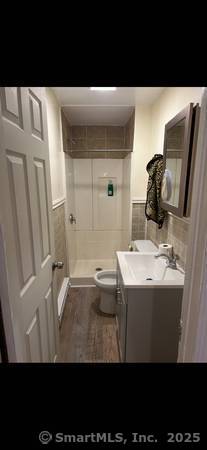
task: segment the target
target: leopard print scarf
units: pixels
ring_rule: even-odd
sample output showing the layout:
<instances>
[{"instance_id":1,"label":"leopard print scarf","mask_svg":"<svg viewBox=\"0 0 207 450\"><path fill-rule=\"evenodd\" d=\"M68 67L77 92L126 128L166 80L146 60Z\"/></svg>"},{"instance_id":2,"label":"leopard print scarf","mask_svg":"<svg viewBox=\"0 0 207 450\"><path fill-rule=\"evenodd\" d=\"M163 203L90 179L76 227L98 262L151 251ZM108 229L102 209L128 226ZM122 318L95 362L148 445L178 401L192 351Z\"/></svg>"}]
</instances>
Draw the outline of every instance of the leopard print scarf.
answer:
<instances>
[{"instance_id":1,"label":"leopard print scarf","mask_svg":"<svg viewBox=\"0 0 207 450\"><path fill-rule=\"evenodd\" d=\"M161 187L163 167L163 155L159 154L155 154L153 158L148 162L146 169L149 175L147 189L147 198L145 208L145 214L148 220L152 220L158 224L158 228L162 228L163 223L166 216L166 211L162 209L160 205L161 193Z\"/></svg>"}]
</instances>

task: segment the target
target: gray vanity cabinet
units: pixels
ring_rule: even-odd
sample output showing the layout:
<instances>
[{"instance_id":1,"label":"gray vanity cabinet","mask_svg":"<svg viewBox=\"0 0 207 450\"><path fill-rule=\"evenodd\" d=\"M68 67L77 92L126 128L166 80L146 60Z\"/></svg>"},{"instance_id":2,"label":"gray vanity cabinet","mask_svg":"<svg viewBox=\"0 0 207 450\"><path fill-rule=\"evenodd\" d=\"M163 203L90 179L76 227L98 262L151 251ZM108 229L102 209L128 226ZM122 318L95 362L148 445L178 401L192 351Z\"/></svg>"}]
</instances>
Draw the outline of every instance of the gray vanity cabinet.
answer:
<instances>
[{"instance_id":1,"label":"gray vanity cabinet","mask_svg":"<svg viewBox=\"0 0 207 450\"><path fill-rule=\"evenodd\" d=\"M162 289L128 289L127 319L126 348L126 362L177 362L179 338L179 324L181 312L182 293L182 289Z\"/></svg>"},{"instance_id":2,"label":"gray vanity cabinet","mask_svg":"<svg viewBox=\"0 0 207 450\"><path fill-rule=\"evenodd\" d=\"M182 287L177 288L130 288L124 287L120 271L118 267L117 283L118 281L117 305L118 337L122 362L133 362L137 363L142 362L176 362L178 353L181 309L183 289Z\"/></svg>"}]
</instances>

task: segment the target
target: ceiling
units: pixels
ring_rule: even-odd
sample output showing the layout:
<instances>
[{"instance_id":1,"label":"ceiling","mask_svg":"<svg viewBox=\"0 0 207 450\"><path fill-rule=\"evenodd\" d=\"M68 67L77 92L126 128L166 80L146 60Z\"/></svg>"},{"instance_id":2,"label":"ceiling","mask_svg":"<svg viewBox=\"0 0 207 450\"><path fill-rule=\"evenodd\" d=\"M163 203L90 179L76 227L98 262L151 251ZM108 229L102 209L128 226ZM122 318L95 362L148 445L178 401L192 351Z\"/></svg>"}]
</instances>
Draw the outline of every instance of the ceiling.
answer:
<instances>
[{"instance_id":1,"label":"ceiling","mask_svg":"<svg viewBox=\"0 0 207 450\"><path fill-rule=\"evenodd\" d=\"M124 125L130 116L136 104L148 105L152 104L161 93L164 88L158 87L118 87L116 91L103 91L99 92L95 91L91 91L88 87L53 87L52 89L56 96L59 103L62 107L71 125Z\"/></svg>"},{"instance_id":2,"label":"ceiling","mask_svg":"<svg viewBox=\"0 0 207 450\"><path fill-rule=\"evenodd\" d=\"M132 113L134 107L126 106L108 106L102 105L98 106L89 105L91 106L68 106L62 108L71 125L100 125L104 126L109 125L117 125L122 126L126 124Z\"/></svg>"}]
</instances>

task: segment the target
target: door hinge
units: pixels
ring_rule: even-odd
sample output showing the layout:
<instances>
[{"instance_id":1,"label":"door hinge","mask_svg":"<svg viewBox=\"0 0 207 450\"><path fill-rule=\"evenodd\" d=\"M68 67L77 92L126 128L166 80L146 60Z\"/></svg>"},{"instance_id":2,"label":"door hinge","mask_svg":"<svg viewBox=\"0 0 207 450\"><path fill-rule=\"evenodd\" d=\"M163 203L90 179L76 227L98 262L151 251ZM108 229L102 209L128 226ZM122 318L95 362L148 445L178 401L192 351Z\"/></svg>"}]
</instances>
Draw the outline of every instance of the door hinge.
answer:
<instances>
[{"instance_id":1,"label":"door hinge","mask_svg":"<svg viewBox=\"0 0 207 450\"><path fill-rule=\"evenodd\" d=\"M183 322L182 319L180 319L178 332L179 338L179 343L181 340L183 326Z\"/></svg>"}]
</instances>

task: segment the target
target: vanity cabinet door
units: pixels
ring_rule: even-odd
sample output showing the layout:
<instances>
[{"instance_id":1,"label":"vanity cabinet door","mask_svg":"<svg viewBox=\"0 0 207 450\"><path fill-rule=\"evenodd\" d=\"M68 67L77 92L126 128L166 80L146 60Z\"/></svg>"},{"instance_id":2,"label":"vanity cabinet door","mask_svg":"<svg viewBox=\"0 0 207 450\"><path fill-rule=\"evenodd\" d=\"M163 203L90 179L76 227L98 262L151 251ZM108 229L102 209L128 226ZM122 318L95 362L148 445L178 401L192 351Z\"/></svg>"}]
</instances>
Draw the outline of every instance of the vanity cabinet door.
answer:
<instances>
[{"instance_id":1,"label":"vanity cabinet door","mask_svg":"<svg viewBox=\"0 0 207 450\"><path fill-rule=\"evenodd\" d=\"M121 275L121 274L118 268L117 273L117 281L116 302L116 312L117 316L118 332L118 340L119 348L120 352L121 362L125 362L126 358L126 332L127 310L127 302L126 293L123 287Z\"/></svg>"},{"instance_id":2,"label":"vanity cabinet door","mask_svg":"<svg viewBox=\"0 0 207 450\"><path fill-rule=\"evenodd\" d=\"M172 363L177 361L179 338L179 331L181 311L183 288L165 288L152 289L140 288L138 289L129 289L127 311L127 324L126 347L126 362L133 362L137 363L141 362Z\"/></svg>"},{"instance_id":3,"label":"vanity cabinet door","mask_svg":"<svg viewBox=\"0 0 207 450\"><path fill-rule=\"evenodd\" d=\"M152 316L153 296L149 290L139 289L133 289L129 291L128 300L127 323L126 346L126 362L151 362L151 334Z\"/></svg>"}]
</instances>

